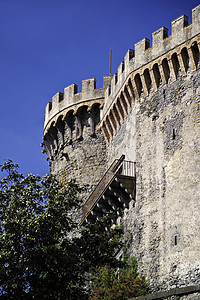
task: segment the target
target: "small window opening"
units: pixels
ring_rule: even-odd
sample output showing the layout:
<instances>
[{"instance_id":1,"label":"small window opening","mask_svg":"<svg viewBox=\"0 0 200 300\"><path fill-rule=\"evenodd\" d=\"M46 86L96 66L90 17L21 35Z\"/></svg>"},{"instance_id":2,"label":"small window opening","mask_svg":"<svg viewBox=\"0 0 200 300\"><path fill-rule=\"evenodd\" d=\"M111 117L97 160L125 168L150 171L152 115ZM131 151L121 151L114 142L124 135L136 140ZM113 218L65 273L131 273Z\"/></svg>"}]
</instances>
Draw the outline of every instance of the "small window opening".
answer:
<instances>
[{"instance_id":1,"label":"small window opening","mask_svg":"<svg viewBox=\"0 0 200 300\"><path fill-rule=\"evenodd\" d=\"M174 140L176 137L176 130L174 128L172 134L172 139Z\"/></svg>"},{"instance_id":2,"label":"small window opening","mask_svg":"<svg viewBox=\"0 0 200 300\"><path fill-rule=\"evenodd\" d=\"M118 80L118 76L119 75L115 74L115 86L117 84Z\"/></svg>"},{"instance_id":3,"label":"small window opening","mask_svg":"<svg viewBox=\"0 0 200 300\"><path fill-rule=\"evenodd\" d=\"M175 247L177 244L177 236L175 234L174 243Z\"/></svg>"},{"instance_id":4,"label":"small window opening","mask_svg":"<svg viewBox=\"0 0 200 300\"><path fill-rule=\"evenodd\" d=\"M122 63L122 73L123 73L125 69L125 65L123 61Z\"/></svg>"},{"instance_id":5,"label":"small window opening","mask_svg":"<svg viewBox=\"0 0 200 300\"><path fill-rule=\"evenodd\" d=\"M108 94L109 96L111 93L111 85L109 85Z\"/></svg>"}]
</instances>

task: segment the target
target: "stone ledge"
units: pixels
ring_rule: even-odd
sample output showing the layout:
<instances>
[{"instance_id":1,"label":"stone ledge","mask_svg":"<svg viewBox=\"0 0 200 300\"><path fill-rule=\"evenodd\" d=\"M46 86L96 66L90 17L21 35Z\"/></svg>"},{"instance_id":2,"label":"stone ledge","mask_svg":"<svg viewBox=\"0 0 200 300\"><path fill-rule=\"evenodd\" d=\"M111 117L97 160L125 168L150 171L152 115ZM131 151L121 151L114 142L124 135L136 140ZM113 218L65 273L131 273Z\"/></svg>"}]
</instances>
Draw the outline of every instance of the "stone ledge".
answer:
<instances>
[{"instance_id":1,"label":"stone ledge","mask_svg":"<svg viewBox=\"0 0 200 300\"><path fill-rule=\"evenodd\" d=\"M147 296L140 296L135 298L131 298L128 300L146 300L161 299L165 299L171 296L182 296L198 292L200 292L200 284L197 285L184 287L171 289L172 290L158 292L146 295Z\"/></svg>"}]
</instances>

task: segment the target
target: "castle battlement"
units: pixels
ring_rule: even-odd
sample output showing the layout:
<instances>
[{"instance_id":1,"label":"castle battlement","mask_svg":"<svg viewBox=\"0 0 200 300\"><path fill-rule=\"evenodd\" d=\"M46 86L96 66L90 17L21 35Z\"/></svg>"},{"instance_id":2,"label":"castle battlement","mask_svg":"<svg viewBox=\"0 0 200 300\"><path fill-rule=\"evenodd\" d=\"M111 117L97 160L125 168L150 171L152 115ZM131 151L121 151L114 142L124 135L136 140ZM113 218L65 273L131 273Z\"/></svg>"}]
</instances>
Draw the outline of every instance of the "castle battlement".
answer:
<instances>
[{"instance_id":1,"label":"castle battlement","mask_svg":"<svg viewBox=\"0 0 200 300\"><path fill-rule=\"evenodd\" d=\"M171 58L175 51L184 74L185 72L183 65L186 59L183 54L180 54L183 48L186 47L188 54L191 59L193 64L195 64L193 56L195 49L192 54L191 48L196 40L199 48L199 37L196 36L200 33L200 5L192 9L192 23L188 25L188 16L183 15L171 22L171 30L172 34L168 37L168 28L162 27L152 33L152 45L150 48L150 39L145 38L135 44L135 50L129 49L124 58L124 62L119 65L117 74L114 75L111 81L111 85L106 89L105 96L105 103L102 115L104 119L113 101L118 95L124 83L128 78L130 74L134 72L144 76L145 81L148 82L150 76L153 83L156 81L158 76L162 77L163 83L167 83L164 77L168 71L167 72L168 66L164 67L166 70L159 70L160 75L156 76L151 71L157 62L159 69L162 69L162 62L166 56L168 60L173 60L168 63L173 73L177 71L172 70L172 68L176 67L176 62ZM149 69L150 75L145 76L144 72L146 68ZM175 80L175 74L172 74L173 80ZM144 87L144 91L149 88ZM154 84L154 89L155 91L156 84ZM141 81L144 79L139 79L137 80ZM140 82L135 85L140 85Z\"/></svg>"},{"instance_id":2,"label":"castle battlement","mask_svg":"<svg viewBox=\"0 0 200 300\"><path fill-rule=\"evenodd\" d=\"M82 91L78 94L78 87L75 83L68 86L64 89L64 94L60 92L56 93L52 98L52 102L48 103L45 110L44 133L48 130L52 123L55 123L62 113L63 116L65 116L69 110L73 110L75 114L81 105L86 105L91 106L98 101L102 106L104 103L104 94L106 88L110 83L111 76L104 76L103 81L103 88L96 89L96 78L87 79L82 81Z\"/></svg>"},{"instance_id":3,"label":"castle battlement","mask_svg":"<svg viewBox=\"0 0 200 300\"><path fill-rule=\"evenodd\" d=\"M200 299L199 287L200 281L200 193L199 178L200 136L200 5L192 10L192 22L188 25L188 17L183 15L171 22L171 35L168 37L168 28L162 27L152 33L152 46L149 39L145 38L135 44L134 50L129 49L114 75L104 77L103 89L96 89L96 82L94 78L82 81L82 90L79 94L77 85L73 84L65 88L63 93L57 93L46 107L45 121L42 146L51 167L51 173L55 174L65 182L75 177L77 182L90 186L85 197L89 197L81 209L84 222L95 222L111 210L116 213L111 221L123 224L125 234L131 232L131 241L128 254L137 258L139 272L145 274L150 282L153 291L168 291L166 295L185 295L179 299ZM191 287L194 294L190 298Z\"/></svg>"},{"instance_id":4,"label":"castle battlement","mask_svg":"<svg viewBox=\"0 0 200 300\"><path fill-rule=\"evenodd\" d=\"M200 5L192 10L192 23L188 25L188 17L183 15L172 21L172 35L168 37L168 29L164 27L160 28L152 34L152 45L150 48L150 41L145 38L137 43L136 42L134 51L129 49L123 62L118 66L118 73L114 75L111 81L111 85L105 90L105 102L101 117L100 127L104 133L105 139L109 142L120 127L128 113L132 108L132 104L135 100L139 100L142 95L147 98L157 91L161 87L174 82L180 76L186 76L188 72L195 71L197 67L200 49Z\"/></svg>"}]
</instances>

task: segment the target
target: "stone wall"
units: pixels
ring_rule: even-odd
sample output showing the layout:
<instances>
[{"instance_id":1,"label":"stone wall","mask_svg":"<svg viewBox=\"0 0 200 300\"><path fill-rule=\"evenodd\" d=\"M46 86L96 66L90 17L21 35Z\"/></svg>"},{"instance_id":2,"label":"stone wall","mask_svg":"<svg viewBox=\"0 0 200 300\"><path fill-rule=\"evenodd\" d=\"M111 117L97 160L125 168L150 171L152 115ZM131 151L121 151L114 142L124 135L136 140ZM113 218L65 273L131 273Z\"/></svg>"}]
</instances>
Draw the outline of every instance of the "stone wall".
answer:
<instances>
[{"instance_id":1,"label":"stone wall","mask_svg":"<svg viewBox=\"0 0 200 300\"><path fill-rule=\"evenodd\" d=\"M64 182L74 179L81 185L87 185L87 191L83 194L86 198L106 171L106 166L107 156L105 139L103 135L98 129L98 124L100 120L100 115L104 102L104 91L110 81L111 76L104 76L104 87L100 89L96 89L96 80L93 78L82 81L82 92L77 93L78 87L74 84L66 87L64 91L64 98L62 93L58 93L53 97L51 102L46 106L45 120L42 147L44 146L43 152L47 153L47 159L51 168L50 172L56 175Z\"/></svg>"},{"instance_id":2,"label":"stone wall","mask_svg":"<svg viewBox=\"0 0 200 300\"><path fill-rule=\"evenodd\" d=\"M71 145L67 145L64 150L66 153L67 157L64 156L56 157L55 161L52 163L51 172L59 176L63 182L69 181L71 179L76 179L76 181L82 185L87 185L87 193L85 194L85 198L91 192L94 187L98 182L105 172L106 168L106 161L107 157L106 152L106 144L103 135L97 131L95 138L90 136L89 134L81 140L74 141Z\"/></svg>"},{"instance_id":3,"label":"stone wall","mask_svg":"<svg viewBox=\"0 0 200 300\"><path fill-rule=\"evenodd\" d=\"M200 5L192 10L192 23L188 24L188 17L183 15L172 22L172 35L168 37L168 30L163 27L154 32L152 46L147 38L135 44L135 50L129 50L115 75L104 77L104 87L97 90L95 78L82 81L82 93L77 93L77 86L73 84L64 89L64 98L62 93L57 93L46 107L43 141L44 149L51 166L51 172L58 175L64 182L74 177L82 184L89 184L88 193L92 190L112 162L125 154L125 160L136 162L136 200L130 202L129 209L125 208L123 217L125 234L129 229L133 238L129 252L137 258L140 272L146 274L154 291L167 290L200 283L200 191L199 180L200 168L199 164L200 150L200 49Z\"/></svg>"},{"instance_id":4,"label":"stone wall","mask_svg":"<svg viewBox=\"0 0 200 300\"><path fill-rule=\"evenodd\" d=\"M147 275L154 291L161 289L165 290L179 286L189 285L200 282L200 205L199 201L200 197L199 175L200 171L199 161L200 151L199 139L200 73L199 67L195 73L189 70L187 76L182 77L180 73L175 82L162 87L149 98L141 95L140 101L135 103L121 127L113 137L108 146L108 157L110 162L115 157L125 153L127 159L136 160L136 202L134 207L130 207L124 216L125 226L125 231L131 230L133 237L133 242L129 253L137 257L140 271Z\"/></svg>"},{"instance_id":5,"label":"stone wall","mask_svg":"<svg viewBox=\"0 0 200 300\"><path fill-rule=\"evenodd\" d=\"M172 300L199 300L200 298L200 285L198 284L199 285L195 285L179 288L174 288L167 291L157 292L149 294L145 296L141 296L134 298L128 299L131 300L157 300L161 299Z\"/></svg>"}]
</instances>

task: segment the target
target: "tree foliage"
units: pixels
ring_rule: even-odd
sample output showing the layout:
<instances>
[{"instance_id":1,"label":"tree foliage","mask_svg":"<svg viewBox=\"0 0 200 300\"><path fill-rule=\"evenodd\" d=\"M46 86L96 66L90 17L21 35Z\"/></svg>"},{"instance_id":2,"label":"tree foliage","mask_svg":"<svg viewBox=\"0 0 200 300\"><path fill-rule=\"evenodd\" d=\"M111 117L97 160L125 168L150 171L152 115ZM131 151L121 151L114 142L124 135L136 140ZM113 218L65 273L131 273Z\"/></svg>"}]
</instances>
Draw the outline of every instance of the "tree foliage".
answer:
<instances>
[{"instance_id":1,"label":"tree foliage","mask_svg":"<svg viewBox=\"0 0 200 300\"><path fill-rule=\"evenodd\" d=\"M25 176L18 172L18 166L10 161L1 166L1 171L7 172L7 176L1 179L0 185L0 299L88 299L88 290L87 279L96 266L102 266L107 264L114 267L120 264L115 258L115 254L121 246L119 235L123 231L119 229L108 231L105 230L105 223L110 221L107 219L103 220L96 225L92 224L79 229L77 219L73 217L80 207L81 203L79 195L82 190L73 180L64 186L51 175L43 177L31 175Z\"/></svg>"},{"instance_id":2,"label":"tree foliage","mask_svg":"<svg viewBox=\"0 0 200 300\"><path fill-rule=\"evenodd\" d=\"M50 174L43 177L31 175L25 176L18 172L18 166L10 160L1 166L1 171L8 174L0 180L0 293L1 299L18 300L38 299L79 300L89 299L91 291L89 282L93 281L91 299L108 299L123 299L127 296L139 295L138 291L147 291L147 286L144 277L137 277L133 264L130 270L126 255L123 262L116 259L116 255L123 246L122 237L123 230L119 226L109 231L104 228L111 228L111 218L106 217L97 223L80 226L77 216L80 215L79 209L82 203L79 196L83 189L73 181L63 184Z\"/></svg>"},{"instance_id":3,"label":"tree foliage","mask_svg":"<svg viewBox=\"0 0 200 300\"><path fill-rule=\"evenodd\" d=\"M93 292L89 300L123 300L143 295L150 293L150 287L144 275L138 275L137 270L137 263L135 258L133 258L131 265L126 265L123 267L117 269L108 265L96 267L96 271L94 274L92 288Z\"/></svg>"}]
</instances>

